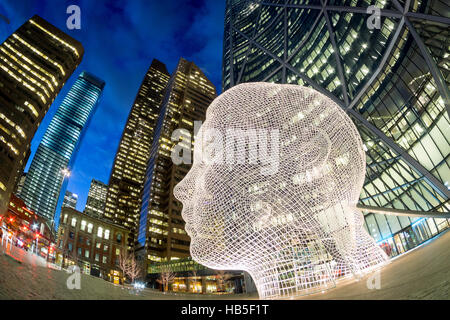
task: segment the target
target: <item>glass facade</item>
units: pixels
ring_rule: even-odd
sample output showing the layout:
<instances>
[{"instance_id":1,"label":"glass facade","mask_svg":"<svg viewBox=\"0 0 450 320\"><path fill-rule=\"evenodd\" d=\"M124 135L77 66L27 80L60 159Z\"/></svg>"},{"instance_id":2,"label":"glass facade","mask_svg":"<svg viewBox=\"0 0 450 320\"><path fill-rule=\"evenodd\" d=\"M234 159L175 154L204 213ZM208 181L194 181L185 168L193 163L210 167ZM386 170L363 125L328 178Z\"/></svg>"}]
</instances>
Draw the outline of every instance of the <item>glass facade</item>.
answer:
<instances>
[{"instance_id":1,"label":"glass facade","mask_svg":"<svg viewBox=\"0 0 450 320\"><path fill-rule=\"evenodd\" d=\"M102 182L94 179L92 179L85 208L84 213L97 218L102 218L104 213L104 209L106 201L108 186Z\"/></svg>"},{"instance_id":2,"label":"glass facade","mask_svg":"<svg viewBox=\"0 0 450 320\"><path fill-rule=\"evenodd\" d=\"M190 169L190 165L183 163L179 165L174 164L171 158L171 152L177 142L172 140L172 135L175 130L182 129L182 139L190 140L194 132L194 121L201 121L205 119L207 109L216 96L216 89L212 83L194 63L181 58L176 69L168 83L156 126L150 158L148 163L140 211L138 235L138 244L146 255L145 260L151 263L165 261L173 259L188 257L190 240L184 229L184 222L181 216L181 203L173 197L173 189L176 184L181 181Z\"/></svg>"},{"instance_id":3,"label":"glass facade","mask_svg":"<svg viewBox=\"0 0 450 320\"><path fill-rule=\"evenodd\" d=\"M80 43L38 16L33 16L3 42L0 46L0 184L0 214L4 212L9 199L10 194L18 183L30 154L30 144L38 127L50 106L65 83L82 60L84 50ZM0 19L0 26L7 23Z\"/></svg>"},{"instance_id":4,"label":"glass facade","mask_svg":"<svg viewBox=\"0 0 450 320\"><path fill-rule=\"evenodd\" d=\"M359 130L366 151L367 163L366 181L360 197L360 205L418 211L449 212L450 150L449 94L450 66L448 58L450 54L450 7L442 1L380 1L340 0L323 1L317 0L259 1L227 0L225 19L223 62L223 90L240 83L261 81L296 84L311 87L328 96L346 110ZM365 212L365 227L376 240L392 256L410 249L449 227L448 219L439 219L384 215ZM380 8L380 26L372 27L368 21L372 14L367 8L373 5Z\"/></svg>"},{"instance_id":5,"label":"glass facade","mask_svg":"<svg viewBox=\"0 0 450 320\"><path fill-rule=\"evenodd\" d=\"M143 187L146 170L152 144L154 131L165 89L170 76L165 65L154 58L139 89L136 98L129 114L115 158L110 177L104 215L114 222L130 230L128 242L130 246L134 245L139 217L139 210L141 202L140 195Z\"/></svg>"},{"instance_id":6,"label":"glass facade","mask_svg":"<svg viewBox=\"0 0 450 320\"><path fill-rule=\"evenodd\" d=\"M62 207L66 207L74 209L76 209L76 207L78 199L78 195L73 193L69 191L66 191L64 197Z\"/></svg>"},{"instance_id":7,"label":"glass facade","mask_svg":"<svg viewBox=\"0 0 450 320\"><path fill-rule=\"evenodd\" d=\"M86 72L82 72L64 99L50 123L31 163L22 191L20 195L31 210L55 223L56 229L59 221L59 213L67 182L82 137L96 108L105 84L102 80Z\"/></svg>"}]
</instances>

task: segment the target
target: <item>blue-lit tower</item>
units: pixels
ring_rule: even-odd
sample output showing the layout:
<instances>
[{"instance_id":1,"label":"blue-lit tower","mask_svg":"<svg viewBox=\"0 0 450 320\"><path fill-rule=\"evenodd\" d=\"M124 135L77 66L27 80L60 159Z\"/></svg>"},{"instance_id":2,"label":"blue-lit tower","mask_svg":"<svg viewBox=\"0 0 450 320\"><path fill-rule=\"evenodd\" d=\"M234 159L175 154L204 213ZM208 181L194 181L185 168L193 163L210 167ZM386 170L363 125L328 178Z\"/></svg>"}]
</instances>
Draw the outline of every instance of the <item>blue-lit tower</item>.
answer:
<instances>
[{"instance_id":1,"label":"blue-lit tower","mask_svg":"<svg viewBox=\"0 0 450 320\"><path fill-rule=\"evenodd\" d=\"M58 217L71 169L75 160L77 151L87 126L94 113L105 84L102 80L86 72L82 72L62 102L45 133L30 166L22 191L20 195L31 210L53 222L56 230L59 221Z\"/></svg>"}]
</instances>

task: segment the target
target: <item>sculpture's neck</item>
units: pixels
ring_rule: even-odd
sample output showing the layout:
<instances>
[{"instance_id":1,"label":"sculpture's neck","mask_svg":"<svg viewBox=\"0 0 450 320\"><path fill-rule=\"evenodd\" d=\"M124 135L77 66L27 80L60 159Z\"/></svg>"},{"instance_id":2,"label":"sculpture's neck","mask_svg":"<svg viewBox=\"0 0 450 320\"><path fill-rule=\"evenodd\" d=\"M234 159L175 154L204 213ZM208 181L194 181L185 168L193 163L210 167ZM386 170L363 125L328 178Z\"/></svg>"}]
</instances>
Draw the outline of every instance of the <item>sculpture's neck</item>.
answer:
<instances>
[{"instance_id":1,"label":"sculpture's neck","mask_svg":"<svg viewBox=\"0 0 450 320\"><path fill-rule=\"evenodd\" d=\"M255 265L259 268L248 271L254 280L261 299L286 299L321 291L331 288L335 286L334 278L332 275L332 271L327 263L319 256L313 256L306 250L299 251L294 248L288 248L290 249L269 257L262 257Z\"/></svg>"}]
</instances>

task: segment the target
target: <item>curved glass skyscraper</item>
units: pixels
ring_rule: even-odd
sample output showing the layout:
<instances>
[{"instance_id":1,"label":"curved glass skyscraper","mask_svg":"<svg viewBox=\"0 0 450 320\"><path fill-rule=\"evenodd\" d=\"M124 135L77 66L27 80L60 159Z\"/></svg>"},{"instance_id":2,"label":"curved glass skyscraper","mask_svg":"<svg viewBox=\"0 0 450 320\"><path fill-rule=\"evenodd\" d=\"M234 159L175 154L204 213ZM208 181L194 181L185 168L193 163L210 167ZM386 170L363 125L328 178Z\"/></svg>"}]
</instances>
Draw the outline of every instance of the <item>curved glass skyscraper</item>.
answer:
<instances>
[{"instance_id":1,"label":"curved glass skyscraper","mask_svg":"<svg viewBox=\"0 0 450 320\"><path fill-rule=\"evenodd\" d=\"M50 123L36 152L26 177L24 186L20 195L31 210L57 224L59 220L57 206L64 196L65 189L63 183L69 174L85 129L94 113L105 84L102 80L86 72L82 72L64 99Z\"/></svg>"},{"instance_id":2,"label":"curved glass skyscraper","mask_svg":"<svg viewBox=\"0 0 450 320\"><path fill-rule=\"evenodd\" d=\"M365 185L360 197L360 205L369 207L365 214L365 227L390 256L397 255L417 245L450 226L447 218L424 218L426 212L442 213L450 211L450 125L449 120L450 100L450 7L443 1L391 0L370 1L352 0L277 0L267 1L227 0L225 20L223 63L223 90L240 83L262 81L297 84L311 87L328 96L345 109L358 128L365 146L367 158L367 171ZM411 212L410 216L381 215L373 213L375 207L393 208ZM420 211L421 217L413 216Z\"/></svg>"}]
</instances>

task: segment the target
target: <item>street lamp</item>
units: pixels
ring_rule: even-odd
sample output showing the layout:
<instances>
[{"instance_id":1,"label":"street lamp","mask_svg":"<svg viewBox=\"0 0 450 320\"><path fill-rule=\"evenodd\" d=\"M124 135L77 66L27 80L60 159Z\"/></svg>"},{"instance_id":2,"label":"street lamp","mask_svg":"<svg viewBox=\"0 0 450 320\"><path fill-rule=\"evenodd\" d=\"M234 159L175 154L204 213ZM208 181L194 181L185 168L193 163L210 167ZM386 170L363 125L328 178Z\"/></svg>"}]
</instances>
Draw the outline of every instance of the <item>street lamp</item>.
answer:
<instances>
[{"instance_id":1,"label":"street lamp","mask_svg":"<svg viewBox=\"0 0 450 320\"><path fill-rule=\"evenodd\" d=\"M69 169L67 168L62 169L61 171L65 178L68 177L70 177L71 173Z\"/></svg>"}]
</instances>

